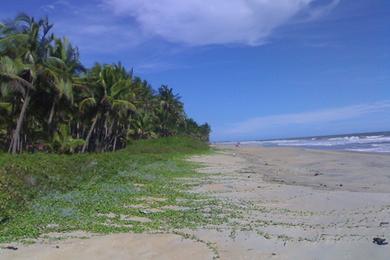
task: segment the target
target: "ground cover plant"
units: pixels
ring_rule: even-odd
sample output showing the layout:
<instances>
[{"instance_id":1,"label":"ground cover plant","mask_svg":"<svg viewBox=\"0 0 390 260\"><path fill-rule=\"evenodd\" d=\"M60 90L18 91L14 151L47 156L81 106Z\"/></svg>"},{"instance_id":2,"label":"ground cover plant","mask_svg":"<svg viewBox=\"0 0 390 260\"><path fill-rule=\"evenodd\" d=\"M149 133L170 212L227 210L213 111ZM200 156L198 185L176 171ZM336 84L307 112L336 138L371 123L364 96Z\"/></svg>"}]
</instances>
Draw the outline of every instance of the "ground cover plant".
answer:
<instances>
[{"instance_id":1,"label":"ground cover plant","mask_svg":"<svg viewBox=\"0 0 390 260\"><path fill-rule=\"evenodd\" d=\"M197 166L183 159L190 154L210 152L206 143L185 137L171 137L153 140L136 141L121 151L106 153L67 155L61 155L41 153L33 154L23 154L16 157L5 153L0 155L0 203L1 207L0 242L31 239L49 232L65 232L77 230L102 233L122 232L167 231L183 228L199 227L203 225L223 223L226 219L226 214L222 214L223 205L218 201L189 191L195 183L187 180L192 177L196 184L197 178L203 178L193 170Z\"/></svg>"}]
</instances>

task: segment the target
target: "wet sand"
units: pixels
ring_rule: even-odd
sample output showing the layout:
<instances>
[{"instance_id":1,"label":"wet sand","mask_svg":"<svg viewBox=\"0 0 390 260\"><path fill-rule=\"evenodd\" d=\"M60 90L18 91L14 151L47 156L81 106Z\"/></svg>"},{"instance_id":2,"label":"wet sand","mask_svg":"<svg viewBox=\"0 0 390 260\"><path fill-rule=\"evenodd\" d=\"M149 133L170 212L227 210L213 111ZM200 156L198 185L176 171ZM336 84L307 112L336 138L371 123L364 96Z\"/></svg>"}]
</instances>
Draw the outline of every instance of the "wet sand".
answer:
<instances>
[{"instance_id":1,"label":"wet sand","mask_svg":"<svg viewBox=\"0 0 390 260\"><path fill-rule=\"evenodd\" d=\"M235 219L230 219L226 224L206 227L195 230L179 230L193 239L185 239L181 236L169 234L119 234L107 236L93 236L88 239L75 238L48 243L44 242L29 246L21 246L18 251L7 251L0 254L0 259L211 259L216 256L222 259L384 259L390 259L390 245L379 246L371 242L376 237L390 239L390 156L384 155L305 150L292 148L272 148L219 146L219 151L211 155L195 156L190 160L203 164L199 171L202 176L193 191L223 200L239 213Z\"/></svg>"},{"instance_id":2,"label":"wet sand","mask_svg":"<svg viewBox=\"0 0 390 260\"><path fill-rule=\"evenodd\" d=\"M379 192L390 193L390 154L377 154L346 152L341 152L318 150L308 150L301 148L266 148L249 146L245 146L233 151L245 159L256 168L256 171L262 174L265 180L284 183L294 185L308 186L333 190ZM233 148L228 146L222 146L219 148Z\"/></svg>"}]
</instances>

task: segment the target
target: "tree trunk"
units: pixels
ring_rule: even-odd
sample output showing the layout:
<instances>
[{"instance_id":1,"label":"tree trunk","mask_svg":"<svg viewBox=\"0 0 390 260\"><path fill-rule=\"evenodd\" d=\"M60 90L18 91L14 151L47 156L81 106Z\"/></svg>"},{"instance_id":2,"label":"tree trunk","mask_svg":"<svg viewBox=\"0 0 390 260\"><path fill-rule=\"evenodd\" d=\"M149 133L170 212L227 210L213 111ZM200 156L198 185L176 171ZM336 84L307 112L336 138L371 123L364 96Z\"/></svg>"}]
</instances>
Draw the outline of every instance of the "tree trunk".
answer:
<instances>
[{"instance_id":1,"label":"tree trunk","mask_svg":"<svg viewBox=\"0 0 390 260\"><path fill-rule=\"evenodd\" d=\"M107 120L108 122L107 118L107 116L104 121L104 128L105 132L104 137L104 141L107 137L108 135L108 131Z\"/></svg>"},{"instance_id":2,"label":"tree trunk","mask_svg":"<svg viewBox=\"0 0 390 260\"><path fill-rule=\"evenodd\" d=\"M79 139L80 137L80 132L79 134L80 130L80 124L81 123L77 122L76 127L76 138Z\"/></svg>"},{"instance_id":3,"label":"tree trunk","mask_svg":"<svg viewBox=\"0 0 390 260\"><path fill-rule=\"evenodd\" d=\"M97 122L98 116L97 114L93 120L91 127L86 138L85 143L83 146L82 151L83 154L87 148L89 144L90 139L92 135L92 133L94 129Z\"/></svg>"},{"instance_id":4,"label":"tree trunk","mask_svg":"<svg viewBox=\"0 0 390 260\"><path fill-rule=\"evenodd\" d=\"M118 136L115 136L114 141L113 147L113 151L116 151L117 137Z\"/></svg>"},{"instance_id":5,"label":"tree trunk","mask_svg":"<svg viewBox=\"0 0 390 260\"><path fill-rule=\"evenodd\" d=\"M20 135L22 128L23 123L26 115L27 108L29 104L31 98L30 95L30 91L31 90L27 89L24 102L18 119L15 131L13 133L13 137L9 148L9 152L13 154L17 153L21 150L20 147L21 144Z\"/></svg>"},{"instance_id":6,"label":"tree trunk","mask_svg":"<svg viewBox=\"0 0 390 260\"><path fill-rule=\"evenodd\" d=\"M114 120L113 120L110 126L108 133L108 137L110 138L112 136L113 132L114 125L116 121Z\"/></svg>"},{"instance_id":7,"label":"tree trunk","mask_svg":"<svg viewBox=\"0 0 390 260\"><path fill-rule=\"evenodd\" d=\"M51 127L51 125L53 120L55 109L56 99L54 99L50 112L48 122L49 130Z\"/></svg>"}]
</instances>

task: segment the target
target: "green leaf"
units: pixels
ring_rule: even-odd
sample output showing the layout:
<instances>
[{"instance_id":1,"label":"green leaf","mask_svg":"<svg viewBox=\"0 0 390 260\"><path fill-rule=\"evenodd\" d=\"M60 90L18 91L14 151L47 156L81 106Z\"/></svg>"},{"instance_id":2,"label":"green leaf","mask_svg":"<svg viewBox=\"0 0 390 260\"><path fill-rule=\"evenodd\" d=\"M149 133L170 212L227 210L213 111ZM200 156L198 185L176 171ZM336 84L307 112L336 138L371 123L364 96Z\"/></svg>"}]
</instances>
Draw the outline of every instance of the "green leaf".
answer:
<instances>
[{"instance_id":1,"label":"green leaf","mask_svg":"<svg viewBox=\"0 0 390 260\"><path fill-rule=\"evenodd\" d=\"M10 103L4 102L0 102L0 109L7 111L7 112L11 112L12 110L12 104Z\"/></svg>"},{"instance_id":2,"label":"green leaf","mask_svg":"<svg viewBox=\"0 0 390 260\"><path fill-rule=\"evenodd\" d=\"M95 99L96 98L90 97L88 98L86 98L80 102L79 107L79 108L81 112L85 112L86 109L90 107L95 107L97 103Z\"/></svg>"}]
</instances>

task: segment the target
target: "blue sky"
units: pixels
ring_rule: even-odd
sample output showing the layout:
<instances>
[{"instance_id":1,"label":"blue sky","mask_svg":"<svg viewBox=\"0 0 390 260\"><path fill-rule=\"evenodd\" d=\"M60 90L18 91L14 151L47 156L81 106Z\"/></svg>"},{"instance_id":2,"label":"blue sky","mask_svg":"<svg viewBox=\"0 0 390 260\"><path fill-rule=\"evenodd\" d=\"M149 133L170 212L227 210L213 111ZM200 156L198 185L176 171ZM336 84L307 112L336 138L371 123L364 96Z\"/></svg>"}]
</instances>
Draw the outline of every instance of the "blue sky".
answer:
<instances>
[{"instance_id":1,"label":"blue sky","mask_svg":"<svg viewBox=\"0 0 390 260\"><path fill-rule=\"evenodd\" d=\"M83 62L89 66L95 61L110 63L120 61L156 86L167 84L180 93L185 104L188 115L200 122L209 122L213 129L212 140L242 140L390 130L390 0L208 0L99 0L84 1L68 0L50 1L42 0L2 0L0 19L10 18L22 11L37 16L48 15L55 24L55 34L68 36L80 49Z\"/></svg>"}]
</instances>

